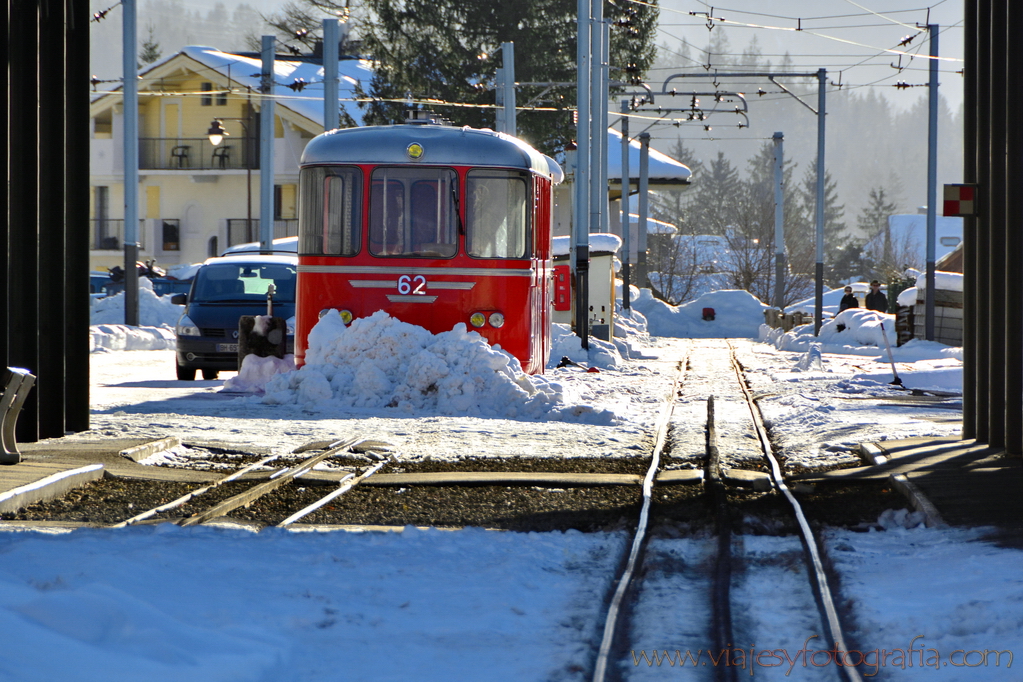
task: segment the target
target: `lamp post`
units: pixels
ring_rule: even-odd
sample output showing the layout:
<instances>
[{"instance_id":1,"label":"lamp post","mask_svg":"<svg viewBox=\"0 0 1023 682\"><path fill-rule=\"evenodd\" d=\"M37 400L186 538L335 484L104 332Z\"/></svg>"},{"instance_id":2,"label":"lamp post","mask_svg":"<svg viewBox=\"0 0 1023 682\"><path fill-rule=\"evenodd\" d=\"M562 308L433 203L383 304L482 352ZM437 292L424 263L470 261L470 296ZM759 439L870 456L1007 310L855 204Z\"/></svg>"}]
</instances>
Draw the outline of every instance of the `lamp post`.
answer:
<instances>
[{"instance_id":1,"label":"lamp post","mask_svg":"<svg viewBox=\"0 0 1023 682\"><path fill-rule=\"evenodd\" d=\"M248 134L247 118L219 118L213 120L207 133L210 143L215 147L220 144L225 136L229 136L231 134L223 128L222 123L225 120L238 121L243 128L243 137L245 141L245 145L251 145L251 139ZM251 155L247 148L244 158L247 174L246 188L247 190L247 199L246 203L247 211L247 238L251 238Z\"/></svg>"}]
</instances>

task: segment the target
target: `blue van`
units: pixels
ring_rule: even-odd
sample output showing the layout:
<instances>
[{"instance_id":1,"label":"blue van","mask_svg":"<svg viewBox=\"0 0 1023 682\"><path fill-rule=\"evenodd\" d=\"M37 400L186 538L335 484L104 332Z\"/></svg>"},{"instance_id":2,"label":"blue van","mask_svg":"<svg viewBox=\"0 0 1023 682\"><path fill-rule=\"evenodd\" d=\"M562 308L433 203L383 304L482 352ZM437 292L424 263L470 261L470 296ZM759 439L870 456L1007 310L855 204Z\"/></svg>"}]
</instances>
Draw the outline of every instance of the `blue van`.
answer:
<instances>
[{"instance_id":1,"label":"blue van","mask_svg":"<svg viewBox=\"0 0 1023 682\"><path fill-rule=\"evenodd\" d=\"M242 255L208 259L198 270L188 294L177 294L171 301L187 306L175 328L177 340L176 363L177 379L194 381L197 369L205 380L216 379L220 370L237 371L239 318L243 316L265 315L267 311L267 293L269 285L274 284L273 315L287 320L287 353L293 353L297 275L297 256L246 254Z\"/></svg>"}]
</instances>

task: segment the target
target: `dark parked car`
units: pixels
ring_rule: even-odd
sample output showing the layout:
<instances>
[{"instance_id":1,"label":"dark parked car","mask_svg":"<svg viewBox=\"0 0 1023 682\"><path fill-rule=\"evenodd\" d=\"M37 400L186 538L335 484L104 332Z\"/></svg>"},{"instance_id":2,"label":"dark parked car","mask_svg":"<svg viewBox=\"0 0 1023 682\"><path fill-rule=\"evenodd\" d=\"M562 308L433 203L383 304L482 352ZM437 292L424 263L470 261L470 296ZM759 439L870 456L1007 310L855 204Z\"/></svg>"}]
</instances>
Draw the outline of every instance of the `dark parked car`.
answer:
<instances>
[{"instance_id":1,"label":"dark parked car","mask_svg":"<svg viewBox=\"0 0 1023 682\"><path fill-rule=\"evenodd\" d=\"M275 286L273 316L287 319L287 353L293 353L295 302L297 278L297 257L277 255L244 255L210 259L198 270L189 293L176 295L172 300L187 305L176 327L177 346L176 359L177 379L194 381L196 370L200 370L204 379L216 379L220 370L238 371L238 343L239 317L265 315L267 311L267 291L270 284Z\"/></svg>"}]
</instances>

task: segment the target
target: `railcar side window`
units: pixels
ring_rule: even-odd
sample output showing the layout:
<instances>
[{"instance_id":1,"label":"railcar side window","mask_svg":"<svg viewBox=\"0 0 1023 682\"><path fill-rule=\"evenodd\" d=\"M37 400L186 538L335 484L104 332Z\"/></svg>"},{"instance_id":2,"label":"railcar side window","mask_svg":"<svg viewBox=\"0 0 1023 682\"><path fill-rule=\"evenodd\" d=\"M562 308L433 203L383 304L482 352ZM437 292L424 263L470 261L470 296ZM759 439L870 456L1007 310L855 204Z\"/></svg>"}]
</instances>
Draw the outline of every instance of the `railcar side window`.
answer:
<instances>
[{"instance_id":1,"label":"railcar side window","mask_svg":"<svg viewBox=\"0 0 1023 682\"><path fill-rule=\"evenodd\" d=\"M458 247L458 238L455 203L457 196L457 176L453 170L441 168L403 168L381 167L373 171L369 215L369 236L371 253L378 256L449 258L454 256Z\"/></svg>"},{"instance_id":2,"label":"railcar side window","mask_svg":"<svg viewBox=\"0 0 1023 682\"><path fill-rule=\"evenodd\" d=\"M487 170L483 171L470 171L467 176L467 222L466 227L468 252L471 256L485 258L522 258L526 256L529 232L527 193L529 175L520 172Z\"/></svg>"},{"instance_id":3,"label":"railcar side window","mask_svg":"<svg viewBox=\"0 0 1023 682\"><path fill-rule=\"evenodd\" d=\"M314 167L301 170L300 183L301 189L299 211L300 253L307 255L355 255L361 248L361 224L359 208L361 201L361 173L358 168L344 167Z\"/></svg>"}]
</instances>

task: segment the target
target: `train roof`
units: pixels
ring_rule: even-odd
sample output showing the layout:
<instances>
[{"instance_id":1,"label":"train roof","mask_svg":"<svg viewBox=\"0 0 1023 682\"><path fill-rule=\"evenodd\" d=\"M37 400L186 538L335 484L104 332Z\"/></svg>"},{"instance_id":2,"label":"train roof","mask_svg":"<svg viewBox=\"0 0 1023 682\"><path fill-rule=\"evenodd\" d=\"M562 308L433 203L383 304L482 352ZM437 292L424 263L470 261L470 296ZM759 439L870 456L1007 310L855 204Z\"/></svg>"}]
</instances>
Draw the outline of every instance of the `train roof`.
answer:
<instances>
[{"instance_id":1,"label":"train roof","mask_svg":"<svg viewBox=\"0 0 1023 682\"><path fill-rule=\"evenodd\" d=\"M374 126L333 130L317 136L306 145L301 162L302 166L341 163L362 163L442 165L459 165L519 168L535 171L547 177L557 177L560 171L548 158L519 139L489 130L419 123L398 125ZM423 153L416 159L412 159L407 151L414 144L420 145Z\"/></svg>"}]
</instances>

